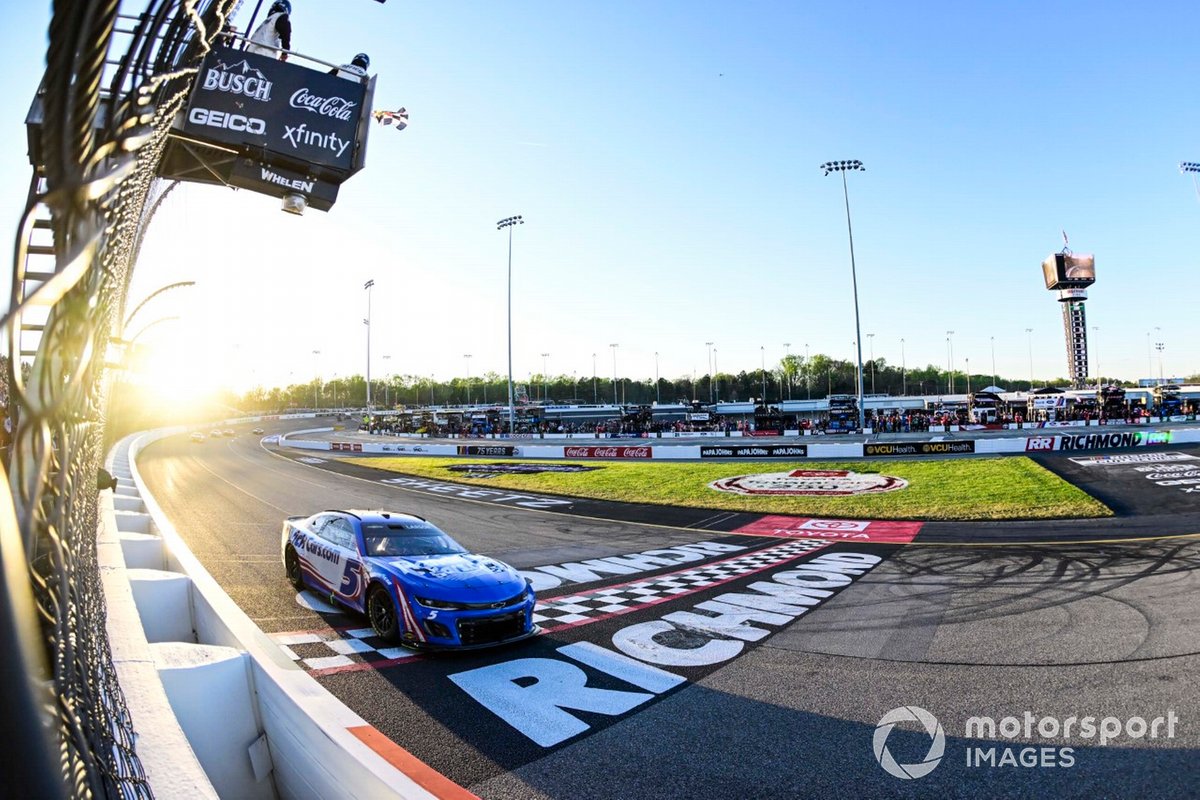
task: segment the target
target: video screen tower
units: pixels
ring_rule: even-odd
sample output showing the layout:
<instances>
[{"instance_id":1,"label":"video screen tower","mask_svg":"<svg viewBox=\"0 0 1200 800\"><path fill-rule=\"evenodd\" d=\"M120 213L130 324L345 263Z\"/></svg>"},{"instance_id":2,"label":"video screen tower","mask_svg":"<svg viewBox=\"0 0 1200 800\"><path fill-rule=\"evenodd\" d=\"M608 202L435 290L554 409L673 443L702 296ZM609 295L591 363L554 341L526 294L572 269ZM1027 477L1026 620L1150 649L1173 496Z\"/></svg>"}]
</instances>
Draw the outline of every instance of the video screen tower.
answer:
<instances>
[{"instance_id":1,"label":"video screen tower","mask_svg":"<svg viewBox=\"0 0 1200 800\"><path fill-rule=\"evenodd\" d=\"M1090 254L1074 254L1065 245L1063 250L1046 258L1042 265L1046 289L1058 292L1058 299L1061 305L1067 349L1069 375L1073 388L1084 389L1088 382L1088 359L1085 302L1087 298L1086 288L1095 282L1094 256Z\"/></svg>"}]
</instances>

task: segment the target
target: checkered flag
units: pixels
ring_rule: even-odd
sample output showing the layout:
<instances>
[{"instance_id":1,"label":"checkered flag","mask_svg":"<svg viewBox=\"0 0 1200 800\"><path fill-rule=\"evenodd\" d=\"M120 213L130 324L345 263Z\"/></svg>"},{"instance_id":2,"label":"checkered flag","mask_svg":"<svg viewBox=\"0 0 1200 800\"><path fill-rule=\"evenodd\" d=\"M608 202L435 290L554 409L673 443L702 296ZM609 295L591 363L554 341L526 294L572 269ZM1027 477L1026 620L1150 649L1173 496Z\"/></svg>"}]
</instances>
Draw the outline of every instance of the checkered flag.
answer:
<instances>
[{"instance_id":1,"label":"checkered flag","mask_svg":"<svg viewBox=\"0 0 1200 800\"><path fill-rule=\"evenodd\" d=\"M402 107L396 111L389 111L377 110L373 112L374 120L384 126L394 126L398 131L406 128L408 123L408 113L406 108Z\"/></svg>"}]
</instances>

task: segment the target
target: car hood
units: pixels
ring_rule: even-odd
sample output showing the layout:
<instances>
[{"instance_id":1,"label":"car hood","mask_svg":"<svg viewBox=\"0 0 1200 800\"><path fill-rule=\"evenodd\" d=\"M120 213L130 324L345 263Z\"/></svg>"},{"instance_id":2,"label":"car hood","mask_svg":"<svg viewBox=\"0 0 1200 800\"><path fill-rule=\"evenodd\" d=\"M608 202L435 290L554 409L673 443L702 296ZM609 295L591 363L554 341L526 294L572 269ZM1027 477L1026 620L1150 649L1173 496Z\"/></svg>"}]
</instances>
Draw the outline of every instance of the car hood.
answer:
<instances>
[{"instance_id":1,"label":"car hood","mask_svg":"<svg viewBox=\"0 0 1200 800\"><path fill-rule=\"evenodd\" d=\"M411 590L433 599L462 600L464 593L470 595L473 601L485 602L510 598L525 588L526 582L511 566L485 556L473 554L449 554L432 556L379 557L371 559L402 581Z\"/></svg>"}]
</instances>

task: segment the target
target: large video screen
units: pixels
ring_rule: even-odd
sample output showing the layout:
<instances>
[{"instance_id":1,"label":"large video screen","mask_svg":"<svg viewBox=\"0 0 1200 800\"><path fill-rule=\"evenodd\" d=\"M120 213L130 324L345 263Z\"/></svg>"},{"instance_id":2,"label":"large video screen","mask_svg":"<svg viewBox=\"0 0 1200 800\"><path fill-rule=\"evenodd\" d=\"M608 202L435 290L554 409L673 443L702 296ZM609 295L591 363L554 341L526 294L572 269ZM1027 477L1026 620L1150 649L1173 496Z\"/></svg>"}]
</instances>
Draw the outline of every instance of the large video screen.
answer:
<instances>
[{"instance_id":1,"label":"large video screen","mask_svg":"<svg viewBox=\"0 0 1200 800\"><path fill-rule=\"evenodd\" d=\"M1094 254L1070 254L1058 253L1047 258L1042 264L1046 289L1080 288L1088 286L1095 282Z\"/></svg>"}]
</instances>

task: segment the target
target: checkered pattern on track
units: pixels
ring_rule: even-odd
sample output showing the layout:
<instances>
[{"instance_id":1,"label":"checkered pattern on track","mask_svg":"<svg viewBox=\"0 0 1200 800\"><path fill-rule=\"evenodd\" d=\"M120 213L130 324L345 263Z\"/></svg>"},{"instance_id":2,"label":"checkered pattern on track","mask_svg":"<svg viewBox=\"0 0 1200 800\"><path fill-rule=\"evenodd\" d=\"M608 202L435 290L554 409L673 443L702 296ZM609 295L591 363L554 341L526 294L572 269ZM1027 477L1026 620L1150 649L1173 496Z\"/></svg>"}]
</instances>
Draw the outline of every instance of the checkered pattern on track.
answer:
<instances>
[{"instance_id":1,"label":"checkered pattern on track","mask_svg":"<svg viewBox=\"0 0 1200 800\"><path fill-rule=\"evenodd\" d=\"M296 661L309 671L319 674L326 674L364 668L383 668L420 655L412 650L389 643L377 636L372 628L365 628L342 630L332 629L316 632L275 633L269 635L292 660Z\"/></svg>"},{"instance_id":2,"label":"checkered pattern on track","mask_svg":"<svg viewBox=\"0 0 1200 800\"><path fill-rule=\"evenodd\" d=\"M826 547L826 543L818 540L796 540L787 544L771 547L751 553L697 567L617 586L609 586L567 596L539 600L532 616L532 621L547 632L633 611L683 595L728 582L736 578L772 567L806 553Z\"/></svg>"},{"instance_id":3,"label":"checkered pattern on track","mask_svg":"<svg viewBox=\"0 0 1200 800\"><path fill-rule=\"evenodd\" d=\"M827 541L799 539L750 553L630 583L599 588L559 597L538 600L531 620L545 632L569 628L623 614L726 583L741 577L771 568L826 546ZM381 669L422 656L418 652L386 642L368 628L336 629L269 634L290 658L315 676L367 669Z\"/></svg>"}]
</instances>

